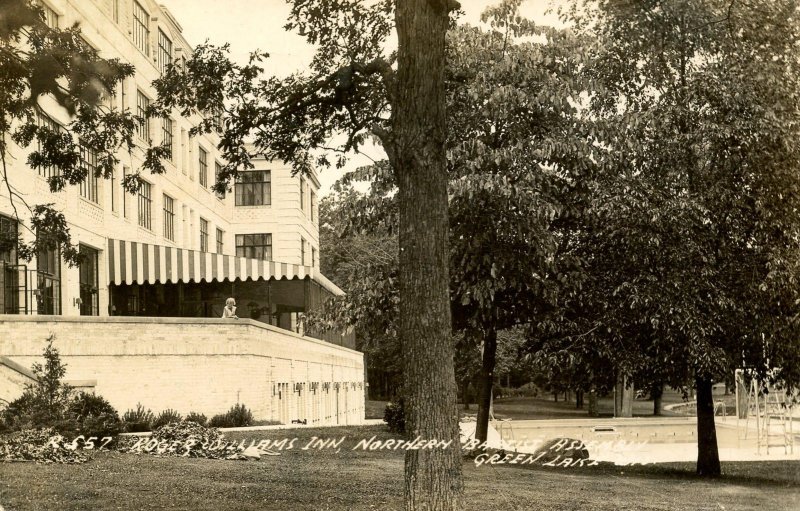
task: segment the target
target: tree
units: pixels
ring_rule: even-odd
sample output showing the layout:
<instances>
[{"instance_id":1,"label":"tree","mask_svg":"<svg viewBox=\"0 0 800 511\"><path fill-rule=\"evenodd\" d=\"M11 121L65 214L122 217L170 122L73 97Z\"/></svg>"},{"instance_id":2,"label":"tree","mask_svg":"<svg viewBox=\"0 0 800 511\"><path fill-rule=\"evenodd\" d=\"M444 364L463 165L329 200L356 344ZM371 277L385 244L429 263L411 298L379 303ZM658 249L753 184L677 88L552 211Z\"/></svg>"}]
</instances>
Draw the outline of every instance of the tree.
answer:
<instances>
[{"instance_id":1,"label":"tree","mask_svg":"<svg viewBox=\"0 0 800 511\"><path fill-rule=\"evenodd\" d=\"M481 19L490 28L460 27L450 33L448 83L451 122L448 142L450 178L452 296L455 328L474 331L483 338L479 404L476 438L485 441L487 437L490 405L497 361L498 332L522 324L540 321L552 309L560 292L573 285L579 274L575 261L562 248L562 224L576 213L571 200L581 185L581 174L589 168L583 160L589 152L577 120L576 102L583 88L576 71L580 64L579 43L567 32L539 26L519 15L520 0L507 0L485 10Z\"/></svg>"},{"instance_id":2,"label":"tree","mask_svg":"<svg viewBox=\"0 0 800 511\"><path fill-rule=\"evenodd\" d=\"M86 180L88 171L81 163L80 153L83 147L93 150L98 154L96 177L110 178L118 161L116 155L121 148L129 150L133 147L132 135L136 124L142 120L127 111L121 112L109 106L108 102L121 80L133 74L133 67L114 59L102 59L83 39L77 25L64 30L48 27L42 9L30 0L8 0L3 3L0 31L0 151L4 188L19 223L33 233L33 241L23 242L22 233L16 229L0 233L0 249L5 245L17 248L21 258L29 260L39 251L59 249L65 261L71 265L78 264L80 257L77 246L72 244L65 216L50 204L30 204L17 191L9 176L7 158L11 141L24 148L36 141L38 146L28 154L27 163L32 168L58 167L59 172L47 178L52 192L56 192ZM40 102L53 100L71 116L72 120L67 126L57 129L42 121ZM153 172L164 172L160 162L164 149L157 146L148 149L145 168ZM127 191L135 193L139 186L138 172L128 177L125 183ZM30 210L30 223L25 222L17 206Z\"/></svg>"},{"instance_id":3,"label":"tree","mask_svg":"<svg viewBox=\"0 0 800 511\"><path fill-rule=\"evenodd\" d=\"M72 396L72 388L63 382L66 371L66 365L62 363L58 351L53 345L54 336L51 336L43 352L44 364L36 362L32 365L32 372L35 378L34 382L26 384L23 394L4 409L2 415L7 426L14 429L53 427L61 431L73 431L75 424L70 422L69 407Z\"/></svg>"},{"instance_id":4,"label":"tree","mask_svg":"<svg viewBox=\"0 0 800 511\"><path fill-rule=\"evenodd\" d=\"M318 49L308 72L283 79L263 78L258 62L267 55L256 52L246 66L230 63L226 49L201 44L183 69L174 69L155 83L160 95L153 112L160 113L175 107L182 110L223 111L225 129L220 145L227 163L218 177L217 188L220 192L239 170L251 167L250 156L244 147L245 138L252 137L257 151L269 158L291 162L296 172L307 172L314 162L313 151L331 147L343 154L357 150L368 137L374 137L385 150L398 187L399 237L399 335L403 348L407 434L453 443L449 449L407 451L406 458L406 505L408 509L452 509L460 507L462 486L448 292L447 182L445 148L446 127L444 86L445 36L456 2L443 0L412 0L404 2L348 0L322 2L295 0L287 28L299 30ZM386 42L395 29L398 43L396 54L386 50ZM315 163L330 164L324 154ZM196 129L211 130L211 122ZM336 136L342 136L345 141L337 145ZM344 163L342 154L335 163Z\"/></svg>"},{"instance_id":5,"label":"tree","mask_svg":"<svg viewBox=\"0 0 800 511\"><path fill-rule=\"evenodd\" d=\"M598 149L595 159L598 169L590 211L579 245L588 266L587 300L599 326L596 337L599 349L616 354L617 368L630 375L645 369L644 380L662 379L676 388L693 379L698 394L698 475L720 474L713 412L712 383L743 364L765 376L771 367L781 367L780 377L788 385L798 384L796 335L798 256L800 181L796 171L800 158L797 146L798 54L797 1L682 0L673 2L582 2L567 13L576 30L597 39L586 72L597 85L587 107Z\"/></svg>"}]
</instances>

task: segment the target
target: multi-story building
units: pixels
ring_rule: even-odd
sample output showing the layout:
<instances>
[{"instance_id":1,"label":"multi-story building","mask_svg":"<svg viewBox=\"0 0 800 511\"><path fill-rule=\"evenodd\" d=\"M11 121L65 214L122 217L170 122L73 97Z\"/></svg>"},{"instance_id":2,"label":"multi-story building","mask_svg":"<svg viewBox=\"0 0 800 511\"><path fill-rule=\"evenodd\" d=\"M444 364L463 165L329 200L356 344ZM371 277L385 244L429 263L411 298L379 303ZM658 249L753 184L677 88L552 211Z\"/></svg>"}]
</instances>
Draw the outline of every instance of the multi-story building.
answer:
<instances>
[{"instance_id":1,"label":"multi-story building","mask_svg":"<svg viewBox=\"0 0 800 511\"><path fill-rule=\"evenodd\" d=\"M237 299L238 315L289 329L300 329L298 317L326 296L342 292L319 273L318 202L319 182L316 175L292 175L289 166L255 159L256 168L243 173L231 192L221 196L210 190L222 162L215 133L190 137L188 131L201 120L200 113L185 118L176 111L169 118L149 119L137 128L133 152L120 151L120 163L111 179L89 177L82 183L51 194L46 178L60 169L33 169L26 164L27 151L12 145L8 150L9 178L28 204L53 203L66 215L73 239L85 256L79 268L69 268L56 253L41 254L29 263L19 260L13 247L0 252L2 288L0 311L15 314L181 316L220 317L227 296ZM152 81L160 76L168 62L187 58L191 50L180 25L167 9L151 0L40 0L52 26L67 27L79 22L84 39L105 58L118 58L135 66L136 74L123 82L107 104L141 114L155 97ZM172 149L162 175L141 174L145 181L136 196L123 192L123 177L141 167L146 146L166 142ZM65 126L70 120L67 112L53 100L41 99L41 122ZM0 190L0 229L18 229L6 189ZM87 147L81 156L90 176L97 157ZM17 210L25 223L26 210L19 203Z\"/></svg>"}]
</instances>

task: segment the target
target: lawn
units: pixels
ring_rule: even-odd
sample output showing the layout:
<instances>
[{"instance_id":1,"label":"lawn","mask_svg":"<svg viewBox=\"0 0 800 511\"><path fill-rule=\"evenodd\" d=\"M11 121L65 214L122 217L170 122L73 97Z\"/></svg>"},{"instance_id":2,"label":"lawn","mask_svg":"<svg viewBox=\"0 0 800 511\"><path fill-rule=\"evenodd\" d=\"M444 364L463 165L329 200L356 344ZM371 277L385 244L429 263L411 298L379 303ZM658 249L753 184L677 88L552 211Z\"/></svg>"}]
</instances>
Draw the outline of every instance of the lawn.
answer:
<instances>
[{"instance_id":1,"label":"lawn","mask_svg":"<svg viewBox=\"0 0 800 511\"><path fill-rule=\"evenodd\" d=\"M220 510L402 510L403 486L403 451L352 451L361 438L392 438L381 426L234 433L227 436L238 439L296 439L292 449L282 451L281 455L248 462L168 458L107 452L95 454L93 461L81 466L39 465L28 463L0 464L0 504L8 511L47 510L163 509ZM631 467L527 468L511 465L477 466L468 459L464 465L467 498L464 506L470 510L659 510L780 510L800 508L800 462L723 463L724 476L714 481L695 479L691 463ZM339 449L309 450L301 449L313 436L337 439L346 436Z\"/></svg>"}]
</instances>

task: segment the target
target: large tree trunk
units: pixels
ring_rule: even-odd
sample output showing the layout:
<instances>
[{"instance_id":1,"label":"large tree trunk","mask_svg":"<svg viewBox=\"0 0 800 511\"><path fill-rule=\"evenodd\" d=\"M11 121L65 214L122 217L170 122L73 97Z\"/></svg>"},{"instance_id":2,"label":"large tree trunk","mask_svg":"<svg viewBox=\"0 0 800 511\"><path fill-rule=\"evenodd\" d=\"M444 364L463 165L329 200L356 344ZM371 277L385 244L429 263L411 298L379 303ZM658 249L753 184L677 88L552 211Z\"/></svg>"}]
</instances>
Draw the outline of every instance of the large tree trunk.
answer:
<instances>
[{"instance_id":1,"label":"large tree trunk","mask_svg":"<svg viewBox=\"0 0 800 511\"><path fill-rule=\"evenodd\" d=\"M479 399L479 408L476 427L476 439L482 442L487 441L488 429L488 424L492 399L492 390L496 360L497 340L497 333L494 327L490 326L484 330L484 337L482 361L481 376L481 387Z\"/></svg>"},{"instance_id":2,"label":"large tree trunk","mask_svg":"<svg viewBox=\"0 0 800 511\"><path fill-rule=\"evenodd\" d=\"M714 405L712 391L712 379L698 376L696 380L697 398L697 421L698 443L697 474L705 476L717 476L721 474L719 455L715 428Z\"/></svg>"},{"instance_id":3,"label":"large tree trunk","mask_svg":"<svg viewBox=\"0 0 800 511\"><path fill-rule=\"evenodd\" d=\"M406 0L396 3L396 24L398 36L398 61L392 108L392 145L387 151L397 177L400 219L399 246L400 337L404 355L404 389L406 401L406 429L408 437L452 443L446 448L406 450L405 462L405 504L407 510L453 510L461 508L463 497L462 471L451 330L448 261L448 206L446 157L445 153L446 123L444 86L445 36L448 25L448 4L442 0Z\"/></svg>"}]
</instances>

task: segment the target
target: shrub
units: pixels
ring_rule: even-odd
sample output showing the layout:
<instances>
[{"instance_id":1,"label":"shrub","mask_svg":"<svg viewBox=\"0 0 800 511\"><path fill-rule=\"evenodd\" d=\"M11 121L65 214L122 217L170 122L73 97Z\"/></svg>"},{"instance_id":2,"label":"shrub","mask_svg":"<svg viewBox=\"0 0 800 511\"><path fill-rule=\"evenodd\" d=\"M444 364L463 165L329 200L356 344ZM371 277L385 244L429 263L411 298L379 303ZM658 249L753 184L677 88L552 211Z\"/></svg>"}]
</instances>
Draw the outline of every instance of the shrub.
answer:
<instances>
[{"instance_id":1,"label":"shrub","mask_svg":"<svg viewBox=\"0 0 800 511\"><path fill-rule=\"evenodd\" d=\"M80 421L85 419L90 416L99 416L103 414L114 416L119 420L117 411L104 397L91 393L82 391L73 398L68 407L70 414Z\"/></svg>"},{"instance_id":2,"label":"shrub","mask_svg":"<svg viewBox=\"0 0 800 511\"><path fill-rule=\"evenodd\" d=\"M214 416L209 420L208 425L209 427L218 428L223 428L234 427L231 422L229 417L227 413L219 414Z\"/></svg>"},{"instance_id":3,"label":"shrub","mask_svg":"<svg viewBox=\"0 0 800 511\"><path fill-rule=\"evenodd\" d=\"M94 436L101 438L107 436L115 436L120 432L122 425L117 411L108 401L101 396L85 392L81 392L74 397L69 406L69 412L78 425L78 432L88 438Z\"/></svg>"},{"instance_id":4,"label":"shrub","mask_svg":"<svg viewBox=\"0 0 800 511\"><path fill-rule=\"evenodd\" d=\"M253 417L251 412L244 404L235 404L229 411L224 414L215 415L209 422L210 427L226 428L229 427L244 427L252 425L253 421Z\"/></svg>"},{"instance_id":5,"label":"shrub","mask_svg":"<svg viewBox=\"0 0 800 511\"><path fill-rule=\"evenodd\" d=\"M31 366L35 377L34 383L26 384L22 396L11 402L3 411L3 421L10 430L20 430L26 428L42 428L51 427L62 433L69 434L74 433L77 428L76 422L70 417L69 410L72 388L62 381L66 371L66 365L61 363L58 351L53 345L54 336L48 337L48 344L44 350L44 364L35 363Z\"/></svg>"},{"instance_id":6,"label":"shrub","mask_svg":"<svg viewBox=\"0 0 800 511\"><path fill-rule=\"evenodd\" d=\"M203 414L195 412L190 412L184 419L185 422L193 422L201 426L206 426L208 421L207 417Z\"/></svg>"},{"instance_id":7,"label":"shrub","mask_svg":"<svg viewBox=\"0 0 800 511\"><path fill-rule=\"evenodd\" d=\"M168 409L161 412L155 419L152 423L151 426L153 430L160 428L162 426L172 423L178 423L183 421L181 414L176 411L172 409Z\"/></svg>"},{"instance_id":8,"label":"shrub","mask_svg":"<svg viewBox=\"0 0 800 511\"><path fill-rule=\"evenodd\" d=\"M393 402L387 403L384 414L384 420L387 424L390 432L399 433L405 433L405 426L404 403L403 399L399 399L396 403Z\"/></svg>"},{"instance_id":9,"label":"shrub","mask_svg":"<svg viewBox=\"0 0 800 511\"><path fill-rule=\"evenodd\" d=\"M122 418L123 426L123 430L127 432L144 432L151 431L152 424L155 420L155 417L149 409L145 410L141 404L137 404L136 410L130 410L126 411Z\"/></svg>"}]
</instances>

